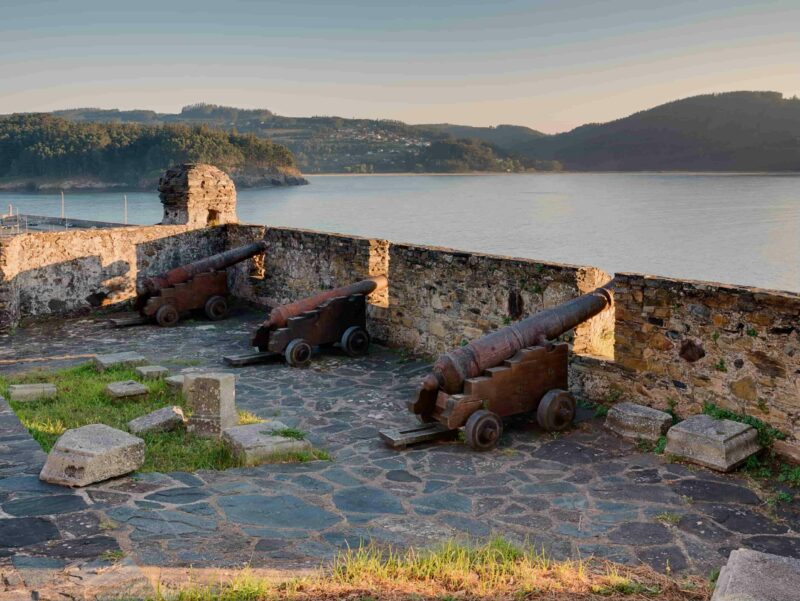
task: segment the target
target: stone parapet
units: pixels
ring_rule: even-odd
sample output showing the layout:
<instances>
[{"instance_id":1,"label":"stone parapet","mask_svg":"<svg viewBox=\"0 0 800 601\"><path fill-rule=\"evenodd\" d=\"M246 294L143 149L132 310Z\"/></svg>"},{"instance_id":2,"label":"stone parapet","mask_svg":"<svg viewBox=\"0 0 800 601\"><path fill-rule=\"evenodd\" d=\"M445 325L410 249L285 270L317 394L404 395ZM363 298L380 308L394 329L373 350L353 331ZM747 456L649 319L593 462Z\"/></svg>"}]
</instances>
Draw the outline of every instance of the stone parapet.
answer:
<instances>
[{"instance_id":1,"label":"stone parapet","mask_svg":"<svg viewBox=\"0 0 800 601\"><path fill-rule=\"evenodd\" d=\"M211 165L187 163L169 168L158 182L159 196L164 207L163 225L186 225L192 227L203 227L237 222L236 209L236 189L232 180L221 170Z\"/></svg>"}]
</instances>

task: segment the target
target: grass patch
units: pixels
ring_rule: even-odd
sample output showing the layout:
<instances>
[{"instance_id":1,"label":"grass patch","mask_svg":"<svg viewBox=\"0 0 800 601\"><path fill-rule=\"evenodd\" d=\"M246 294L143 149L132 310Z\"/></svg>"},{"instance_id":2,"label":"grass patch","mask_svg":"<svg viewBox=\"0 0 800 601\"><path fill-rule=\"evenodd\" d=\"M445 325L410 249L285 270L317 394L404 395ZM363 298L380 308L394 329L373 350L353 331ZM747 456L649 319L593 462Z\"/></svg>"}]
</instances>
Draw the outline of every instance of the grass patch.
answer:
<instances>
[{"instance_id":1,"label":"grass patch","mask_svg":"<svg viewBox=\"0 0 800 601\"><path fill-rule=\"evenodd\" d=\"M50 382L55 384L58 392L56 398L30 402L9 402L23 424L45 452L49 452L60 435L66 430L94 423L101 423L125 431L130 420L169 405L181 406L188 418L189 414L180 392L171 391L163 380L141 380L132 368L117 368L99 372L90 364L53 372L35 371L10 378L0 378L0 395L7 396L8 384ZM146 472L194 471L202 469L221 470L241 466L240 462L230 453L221 440L201 438L181 428L171 432L145 434L141 436L146 442L145 463L139 471ZM123 380L140 380L148 389L149 393L145 399L113 401L103 392L108 383ZM264 421L249 412L241 411L239 417L241 425ZM293 459L302 462L316 460L327 453L315 450Z\"/></svg>"},{"instance_id":2,"label":"grass patch","mask_svg":"<svg viewBox=\"0 0 800 601\"><path fill-rule=\"evenodd\" d=\"M672 512L663 512L656 515L655 518L659 522L670 525L675 525L679 523L681 519L682 515Z\"/></svg>"},{"instance_id":3,"label":"grass patch","mask_svg":"<svg viewBox=\"0 0 800 601\"><path fill-rule=\"evenodd\" d=\"M594 560L555 561L533 548L517 546L500 537L475 544L448 541L428 550L409 549L402 551L366 546L341 552L329 567L307 577L281 581L260 579L248 571L241 572L223 584L205 588L192 585L173 594L158 596L158 600L201 601L332 600L336 599L385 601L414 600L541 599L568 601L596 599L658 599L668 601L683 601L708 599L710 587L706 579L692 578L680 582L643 567L629 568Z\"/></svg>"},{"instance_id":4,"label":"grass patch","mask_svg":"<svg viewBox=\"0 0 800 601\"><path fill-rule=\"evenodd\" d=\"M765 447L770 447L774 440L782 440L787 437L784 433L756 418L746 414L742 414L729 410L721 408L714 404L706 402L703 407L703 413L704 413L716 419L728 419L749 425L756 429L758 434L758 443Z\"/></svg>"},{"instance_id":5,"label":"grass patch","mask_svg":"<svg viewBox=\"0 0 800 601\"><path fill-rule=\"evenodd\" d=\"M238 410L239 425L248 425L260 423L266 421L251 412L244 410Z\"/></svg>"},{"instance_id":6,"label":"grass patch","mask_svg":"<svg viewBox=\"0 0 800 601\"><path fill-rule=\"evenodd\" d=\"M295 428L288 427L280 429L271 431L271 436L276 436L298 440L304 440L307 434L307 433L301 430Z\"/></svg>"}]
</instances>

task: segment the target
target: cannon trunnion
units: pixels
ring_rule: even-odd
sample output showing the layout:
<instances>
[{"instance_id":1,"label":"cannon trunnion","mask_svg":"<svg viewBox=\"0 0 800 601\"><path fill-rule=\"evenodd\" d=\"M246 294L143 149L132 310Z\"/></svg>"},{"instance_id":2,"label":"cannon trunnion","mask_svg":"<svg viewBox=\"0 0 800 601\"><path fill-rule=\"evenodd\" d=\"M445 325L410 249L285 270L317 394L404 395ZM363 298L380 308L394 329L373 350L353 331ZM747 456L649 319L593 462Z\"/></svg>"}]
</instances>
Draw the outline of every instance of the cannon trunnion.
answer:
<instances>
[{"instance_id":1,"label":"cannon trunnion","mask_svg":"<svg viewBox=\"0 0 800 601\"><path fill-rule=\"evenodd\" d=\"M409 409L423 425L402 429L381 431L380 435L389 446L400 449L412 444L450 436L459 428L463 427L466 442L475 450L489 450L498 444L503 428L502 417L535 411L538 423L545 431L560 431L570 426L575 414L575 401L568 391L568 344L549 342L601 312L613 302L611 287L607 286L485 335L465 346L440 356L429 375L425 377L414 400L408 403Z\"/></svg>"}]
</instances>

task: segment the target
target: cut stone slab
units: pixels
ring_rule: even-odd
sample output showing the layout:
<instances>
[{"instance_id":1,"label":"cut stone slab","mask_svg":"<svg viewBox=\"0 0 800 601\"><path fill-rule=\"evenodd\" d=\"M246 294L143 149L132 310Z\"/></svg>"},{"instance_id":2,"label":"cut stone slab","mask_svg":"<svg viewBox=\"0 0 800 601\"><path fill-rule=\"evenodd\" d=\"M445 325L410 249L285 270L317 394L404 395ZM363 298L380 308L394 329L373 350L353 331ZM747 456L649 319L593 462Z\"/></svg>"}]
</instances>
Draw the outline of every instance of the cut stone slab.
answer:
<instances>
[{"instance_id":1,"label":"cut stone slab","mask_svg":"<svg viewBox=\"0 0 800 601\"><path fill-rule=\"evenodd\" d=\"M235 426L239 423L235 403L235 375L228 373L189 373L184 376L183 393L187 406L192 411L187 426L188 431L203 437L219 438L224 430Z\"/></svg>"},{"instance_id":2,"label":"cut stone slab","mask_svg":"<svg viewBox=\"0 0 800 601\"><path fill-rule=\"evenodd\" d=\"M49 454L39 476L41 480L66 486L79 487L129 473L141 467L144 462L145 444L142 439L103 424L93 424L74 429L67 430L56 442Z\"/></svg>"},{"instance_id":3,"label":"cut stone slab","mask_svg":"<svg viewBox=\"0 0 800 601\"><path fill-rule=\"evenodd\" d=\"M711 601L788 601L797 599L800 589L800 559L778 556L742 548L731 552L727 564L721 569Z\"/></svg>"},{"instance_id":4,"label":"cut stone slab","mask_svg":"<svg viewBox=\"0 0 800 601\"><path fill-rule=\"evenodd\" d=\"M615 404L610 410L605 421L606 428L625 438L640 439L655 442L666 433L672 424L672 417L668 413L645 406L627 402Z\"/></svg>"},{"instance_id":5,"label":"cut stone slab","mask_svg":"<svg viewBox=\"0 0 800 601\"><path fill-rule=\"evenodd\" d=\"M165 382L168 388L175 390L182 390L185 376L183 375L173 375L165 378Z\"/></svg>"},{"instance_id":6,"label":"cut stone slab","mask_svg":"<svg viewBox=\"0 0 800 601\"><path fill-rule=\"evenodd\" d=\"M145 365L148 363L147 359L141 354L134 352L121 352L94 356L94 364L99 371L104 371L111 368L120 367L131 367Z\"/></svg>"},{"instance_id":7,"label":"cut stone slab","mask_svg":"<svg viewBox=\"0 0 800 601\"><path fill-rule=\"evenodd\" d=\"M165 367L154 365L144 365L136 368L136 373L145 380L154 380L164 378L169 374L169 370Z\"/></svg>"},{"instance_id":8,"label":"cut stone slab","mask_svg":"<svg viewBox=\"0 0 800 601\"><path fill-rule=\"evenodd\" d=\"M718 420L706 415L695 415L674 426L668 431L666 453L718 471L729 472L761 448L757 441L757 431L751 426L730 420Z\"/></svg>"},{"instance_id":9,"label":"cut stone slab","mask_svg":"<svg viewBox=\"0 0 800 601\"><path fill-rule=\"evenodd\" d=\"M139 435L154 432L165 432L174 430L185 422L184 414L181 408L177 406L169 406L157 410L134 419L127 423L130 432L135 435Z\"/></svg>"},{"instance_id":10,"label":"cut stone slab","mask_svg":"<svg viewBox=\"0 0 800 601\"><path fill-rule=\"evenodd\" d=\"M27 384L9 385L8 390L10 400L23 402L44 399L54 398L57 393L56 385L49 383L36 383L34 384Z\"/></svg>"},{"instance_id":11,"label":"cut stone slab","mask_svg":"<svg viewBox=\"0 0 800 601\"><path fill-rule=\"evenodd\" d=\"M138 398L146 396L149 393L147 387L140 383L133 380L128 380L126 381L115 382L109 383L106 387L106 394L113 399L132 398Z\"/></svg>"},{"instance_id":12,"label":"cut stone slab","mask_svg":"<svg viewBox=\"0 0 800 601\"><path fill-rule=\"evenodd\" d=\"M251 466L268 461L271 457L282 454L310 450L311 446L309 441L280 436L274 433L286 428L285 424L276 421L230 427L223 431L222 439L231 452L235 456L247 466Z\"/></svg>"}]
</instances>

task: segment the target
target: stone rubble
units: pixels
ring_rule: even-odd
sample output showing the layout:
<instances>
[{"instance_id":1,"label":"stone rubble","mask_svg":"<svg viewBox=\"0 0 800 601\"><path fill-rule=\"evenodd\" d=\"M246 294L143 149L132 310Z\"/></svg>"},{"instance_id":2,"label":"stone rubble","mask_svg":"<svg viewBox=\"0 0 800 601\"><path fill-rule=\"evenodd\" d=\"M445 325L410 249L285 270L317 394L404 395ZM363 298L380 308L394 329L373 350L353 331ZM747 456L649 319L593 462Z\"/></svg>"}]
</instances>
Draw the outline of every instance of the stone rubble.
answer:
<instances>
[{"instance_id":1,"label":"stone rubble","mask_svg":"<svg viewBox=\"0 0 800 601\"><path fill-rule=\"evenodd\" d=\"M142 439L103 424L91 424L79 428L68 430L59 438L48 455L46 462L40 473L39 478L44 481L71 487L81 487L129 473L141 467L144 462L145 445Z\"/></svg>"},{"instance_id":2,"label":"stone rubble","mask_svg":"<svg viewBox=\"0 0 800 601\"><path fill-rule=\"evenodd\" d=\"M605 421L605 427L624 438L638 439L655 442L665 434L672 424L671 414L648 407L628 402L623 402L615 405L610 409Z\"/></svg>"},{"instance_id":3,"label":"stone rubble","mask_svg":"<svg viewBox=\"0 0 800 601\"><path fill-rule=\"evenodd\" d=\"M146 380L155 380L164 378L169 374L169 370L165 367L154 365L144 365L136 368L136 374Z\"/></svg>"},{"instance_id":4,"label":"stone rubble","mask_svg":"<svg viewBox=\"0 0 800 601\"><path fill-rule=\"evenodd\" d=\"M135 435L140 435L155 432L167 432L175 429L185 423L185 418L182 409L177 406L168 406L136 418L128 422L128 427L130 432Z\"/></svg>"},{"instance_id":5,"label":"stone rubble","mask_svg":"<svg viewBox=\"0 0 800 601\"><path fill-rule=\"evenodd\" d=\"M757 441L757 431L751 426L730 420L718 420L704 414L690 417L671 428L667 434L666 453L680 458L718 471L727 472L732 470L761 449Z\"/></svg>"},{"instance_id":6,"label":"stone rubble","mask_svg":"<svg viewBox=\"0 0 800 601\"><path fill-rule=\"evenodd\" d=\"M295 452L307 451L311 449L311 445L309 441L279 435L278 432L286 428L286 425L278 421L269 421L261 423L237 426L225 429L222 435L222 439L231 452L235 456L247 466L254 466L268 461L277 455Z\"/></svg>"},{"instance_id":7,"label":"stone rubble","mask_svg":"<svg viewBox=\"0 0 800 601\"><path fill-rule=\"evenodd\" d=\"M128 399L132 400L145 397L148 393L147 387L137 381L131 380L125 380L127 381L112 382L107 385L105 391L107 395L113 399Z\"/></svg>"},{"instance_id":8,"label":"stone rubble","mask_svg":"<svg viewBox=\"0 0 800 601\"><path fill-rule=\"evenodd\" d=\"M711 601L793 601L800 598L800 559L764 553L745 548L741 548L731 552L727 563L720 571Z\"/></svg>"},{"instance_id":9,"label":"stone rubble","mask_svg":"<svg viewBox=\"0 0 800 601\"><path fill-rule=\"evenodd\" d=\"M184 381L184 375L178 375L169 376L165 378L165 382L168 388L175 390L182 390Z\"/></svg>"},{"instance_id":10,"label":"stone rubble","mask_svg":"<svg viewBox=\"0 0 800 601\"><path fill-rule=\"evenodd\" d=\"M108 369L120 367L132 367L147 364L147 359L141 354L134 352L120 352L116 353L98 355L94 357L94 364L99 371L104 371Z\"/></svg>"},{"instance_id":11,"label":"stone rubble","mask_svg":"<svg viewBox=\"0 0 800 601\"><path fill-rule=\"evenodd\" d=\"M224 430L238 424L238 416L235 403L235 376L230 373L190 373L185 375L183 386L183 394L186 400L187 408L192 412L187 425L188 431L203 437L219 438Z\"/></svg>"},{"instance_id":12,"label":"stone rubble","mask_svg":"<svg viewBox=\"0 0 800 601\"><path fill-rule=\"evenodd\" d=\"M9 399L13 401L24 402L54 398L57 393L56 385L49 383L36 383L34 384L25 384L9 385L8 389Z\"/></svg>"}]
</instances>

